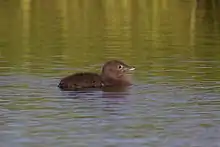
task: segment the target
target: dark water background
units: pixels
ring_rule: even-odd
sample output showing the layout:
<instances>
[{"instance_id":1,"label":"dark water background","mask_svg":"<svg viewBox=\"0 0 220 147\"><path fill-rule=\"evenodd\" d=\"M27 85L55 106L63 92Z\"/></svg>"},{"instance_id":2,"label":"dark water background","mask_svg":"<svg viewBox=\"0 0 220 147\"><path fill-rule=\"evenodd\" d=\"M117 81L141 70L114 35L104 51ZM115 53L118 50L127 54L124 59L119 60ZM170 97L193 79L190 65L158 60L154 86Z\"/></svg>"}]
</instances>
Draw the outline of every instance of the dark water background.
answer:
<instances>
[{"instance_id":1,"label":"dark water background","mask_svg":"<svg viewBox=\"0 0 220 147\"><path fill-rule=\"evenodd\" d=\"M0 147L86 147L135 147L139 146L162 147L220 147L220 29L220 3L215 0L135 0L58 0L0 0ZM110 59L120 59L137 68L134 74L134 85L125 90L117 90L77 92L62 92L56 87L60 78L74 72L83 71L99 72L102 63Z\"/></svg>"}]
</instances>

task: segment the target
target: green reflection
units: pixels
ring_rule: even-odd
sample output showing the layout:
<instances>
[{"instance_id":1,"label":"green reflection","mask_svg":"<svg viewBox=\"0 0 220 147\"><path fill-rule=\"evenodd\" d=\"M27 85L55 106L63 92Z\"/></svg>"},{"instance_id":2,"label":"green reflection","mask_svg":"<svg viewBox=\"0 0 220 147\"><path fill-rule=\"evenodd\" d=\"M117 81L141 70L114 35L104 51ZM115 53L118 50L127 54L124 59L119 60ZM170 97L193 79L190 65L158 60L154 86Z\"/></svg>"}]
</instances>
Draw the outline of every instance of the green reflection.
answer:
<instances>
[{"instance_id":1,"label":"green reflection","mask_svg":"<svg viewBox=\"0 0 220 147\"><path fill-rule=\"evenodd\" d=\"M195 77L195 80L210 79L212 78L219 79L219 70L216 62L220 60L220 41L219 12L219 4L215 1L211 1L202 0L198 2L194 1L168 0L152 0L148 1L142 0L124 0L120 1L114 0L95 0L91 1L79 0L55 0L51 1L39 0L10 0L6 1L0 1L0 54L2 62L0 62L1 72L25 72L33 74L40 74L49 73L58 76L66 74L68 72L73 72L71 69L59 70L60 67L67 68L78 68L87 67L94 64L99 64L108 59L115 58L119 58L136 66L138 70L137 75L147 80L147 71L156 71L154 76L159 76L170 75L176 78L185 77ZM92 67L92 70L98 70L100 67ZM198 73L205 73L199 77ZM202 62L204 61L216 61L214 62Z\"/></svg>"}]
</instances>

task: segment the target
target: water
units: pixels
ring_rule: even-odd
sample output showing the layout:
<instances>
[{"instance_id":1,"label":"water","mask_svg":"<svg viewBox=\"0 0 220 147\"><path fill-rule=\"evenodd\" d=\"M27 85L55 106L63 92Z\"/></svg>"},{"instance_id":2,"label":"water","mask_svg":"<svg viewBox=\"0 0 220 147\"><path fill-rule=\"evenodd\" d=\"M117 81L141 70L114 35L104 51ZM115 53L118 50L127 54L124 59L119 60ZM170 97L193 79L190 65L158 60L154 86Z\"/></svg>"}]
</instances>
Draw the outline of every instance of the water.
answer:
<instances>
[{"instance_id":1,"label":"water","mask_svg":"<svg viewBox=\"0 0 220 147\"><path fill-rule=\"evenodd\" d=\"M2 1L0 3L0 134L0 147L38 147L42 146L53 147L87 146L94 147L110 146L129 147L139 146L166 147L183 147L187 146L198 147L220 147L220 67L220 28L219 5L217 1L184 1L176 0L162 1L158 0L146 1L141 0L133 1L126 0L122 1L110 0L103 1L97 0L91 2L78 0L72 1L55 0L51 1L22 0L18 1ZM102 64L108 59L120 59L137 68L134 74L134 85L126 89L108 89L104 91L61 92L57 87L59 79L74 72L83 71L99 72Z\"/></svg>"}]
</instances>

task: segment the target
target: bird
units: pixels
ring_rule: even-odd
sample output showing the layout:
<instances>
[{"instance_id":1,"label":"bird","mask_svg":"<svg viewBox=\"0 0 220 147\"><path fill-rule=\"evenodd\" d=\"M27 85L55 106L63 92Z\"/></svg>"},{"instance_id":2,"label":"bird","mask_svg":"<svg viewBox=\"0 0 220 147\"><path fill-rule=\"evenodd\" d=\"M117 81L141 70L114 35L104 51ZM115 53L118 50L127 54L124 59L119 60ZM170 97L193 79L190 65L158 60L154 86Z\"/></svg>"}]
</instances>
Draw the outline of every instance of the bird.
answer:
<instances>
[{"instance_id":1,"label":"bird","mask_svg":"<svg viewBox=\"0 0 220 147\"><path fill-rule=\"evenodd\" d=\"M135 70L135 68L126 64L123 62L119 60L108 60L102 67L102 69L100 74L96 73L88 72L75 73L66 77L62 78L59 83L58 86L61 90L78 90L88 88L99 88L117 86L127 86L132 85L130 70L131 71Z\"/></svg>"}]
</instances>

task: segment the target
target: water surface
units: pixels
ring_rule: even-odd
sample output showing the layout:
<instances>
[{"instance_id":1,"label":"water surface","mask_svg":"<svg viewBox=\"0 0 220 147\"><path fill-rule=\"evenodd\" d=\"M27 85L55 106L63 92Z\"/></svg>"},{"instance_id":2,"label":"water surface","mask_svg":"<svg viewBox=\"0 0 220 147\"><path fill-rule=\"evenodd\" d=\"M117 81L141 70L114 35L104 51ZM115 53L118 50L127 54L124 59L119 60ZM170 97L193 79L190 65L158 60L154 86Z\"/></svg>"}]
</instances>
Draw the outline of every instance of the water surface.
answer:
<instances>
[{"instance_id":1,"label":"water surface","mask_svg":"<svg viewBox=\"0 0 220 147\"><path fill-rule=\"evenodd\" d=\"M220 146L220 65L220 28L219 5L216 1L206 0L197 1L166 0L162 1L158 0L145 1L141 0L132 1L128 0L119 1L113 0L76 1L60 0L49 1L37 0L0 1L0 133L0 147L38 147L42 146L53 147L87 146L94 147L110 146L131 147L137 146L166 147L216 147ZM120 59L137 68L134 74L134 85L126 89L108 89L104 91L98 90L92 91L62 92L57 87L59 79L74 72L85 71L99 72L103 63L110 59Z\"/></svg>"}]
</instances>

